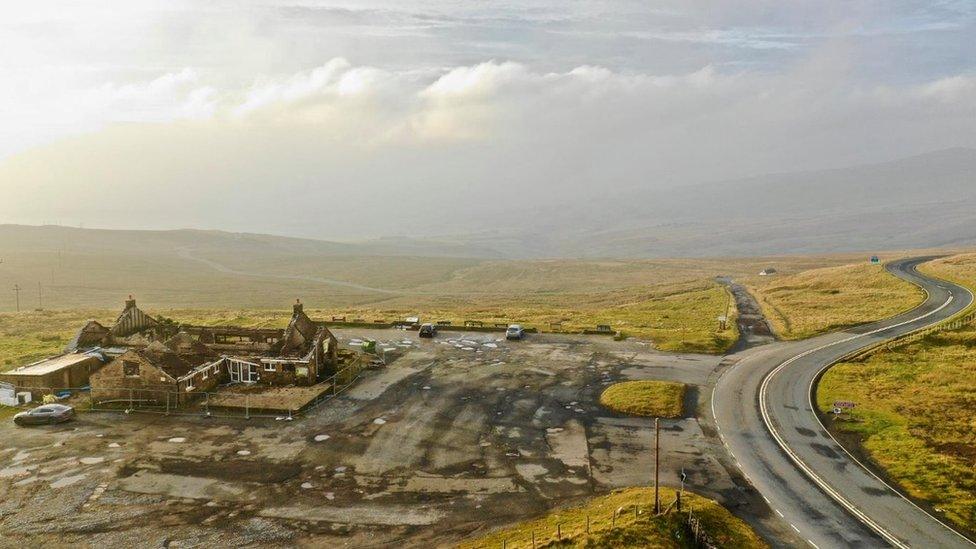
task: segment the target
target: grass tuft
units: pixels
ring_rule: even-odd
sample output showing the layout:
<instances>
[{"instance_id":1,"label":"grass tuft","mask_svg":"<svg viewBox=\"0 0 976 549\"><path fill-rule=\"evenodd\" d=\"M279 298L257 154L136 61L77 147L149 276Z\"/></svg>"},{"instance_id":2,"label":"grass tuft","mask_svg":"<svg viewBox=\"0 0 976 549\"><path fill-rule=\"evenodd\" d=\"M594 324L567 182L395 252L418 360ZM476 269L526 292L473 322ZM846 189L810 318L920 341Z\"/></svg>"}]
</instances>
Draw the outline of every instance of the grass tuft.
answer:
<instances>
[{"instance_id":1,"label":"grass tuft","mask_svg":"<svg viewBox=\"0 0 976 549\"><path fill-rule=\"evenodd\" d=\"M533 532L535 535L535 547L603 547L682 548L691 546L683 525L684 514L673 512L652 518L649 512L653 509L653 490L648 488L628 488L590 500L584 504L555 511L544 516L493 532L479 539L460 543L461 547L466 549L507 547L514 548L531 548ZM750 527L714 501L685 491L683 498L683 510L693 509L708 534L721 548L761 548L767 546ZM661 502L665 507L675 500L676 491L669 488L661 488ZM586 533L587 515L590 520L590 535ZM557 539L557 525L562 537ZM635 507L640 511L635 519ZM617 512L616 521L611 517Z\"/></svg>"},{"instance_id":2,"label":"grass tuft","mask_svg":"<svg viewBox=\"0 0 976 549\"><path fill-rule=\"evenodd\" d=\"M629 381L617 383L607 388L600 396L600 403L607 408L618 413L648 417L673 418L681 417L683 413L683 402L686 389L685 385L681 383L649 380L645 381Z\"/></svg>"}]
</instances>

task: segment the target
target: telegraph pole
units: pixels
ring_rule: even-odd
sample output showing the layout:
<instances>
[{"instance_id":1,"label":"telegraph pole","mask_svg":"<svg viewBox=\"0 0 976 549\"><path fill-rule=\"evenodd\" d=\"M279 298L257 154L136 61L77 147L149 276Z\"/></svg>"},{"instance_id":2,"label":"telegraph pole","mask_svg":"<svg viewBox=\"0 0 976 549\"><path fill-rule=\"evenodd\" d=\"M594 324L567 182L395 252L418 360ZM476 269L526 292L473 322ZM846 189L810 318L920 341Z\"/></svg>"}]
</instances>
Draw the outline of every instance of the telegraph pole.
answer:
<instances>
[{"instance_id":1,"label":"telegraph pole","mask_svg":"<svg viewBox=\"0 0 976 549\"><path fill-rule=\"evenodd\" d=\"M15 284L13 289L15 293L16 299L16 311L19 312L19 293L21 289L19 285Z\"/></svg>"},{"instance_id":2,"label":"telegraph pole","mask_svg":"<svg viewBox=\"0 0 976 549\"><path fill-rule=\"evenodd\" d=\"M38 283L38 308L39 310L43 309L42 302L41 282L39 280Z\"/></svg>"},{"instance_id":3,"label":"telegraph pole","mask_svg":"<svg viewBox=\"0 0 976 549\"><path fill-rule=\"evenodd\" d=\"M660 448L659 444L660 440L660 429L659 418L655 418L655 463L654 486L655 501L654 508L655 515L656 514L660 513L659 484L659 452Z\"/></svg>"}]
</instances>

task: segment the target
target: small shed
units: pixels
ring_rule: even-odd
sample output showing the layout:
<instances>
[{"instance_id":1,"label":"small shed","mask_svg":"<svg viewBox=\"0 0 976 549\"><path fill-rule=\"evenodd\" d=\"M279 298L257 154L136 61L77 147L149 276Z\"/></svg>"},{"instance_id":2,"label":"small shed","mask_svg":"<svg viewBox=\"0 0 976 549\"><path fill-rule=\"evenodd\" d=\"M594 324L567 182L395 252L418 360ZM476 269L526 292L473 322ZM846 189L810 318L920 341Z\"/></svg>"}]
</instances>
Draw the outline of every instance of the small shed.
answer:
<instances>
[{"instance_id":1,"label":"small shed","mask_svg":"<svg viewBox=\"0 0 976 549\"><path fill-rule=\"evenodd\" d=\"M45 394L49 394L51 389L56 389L78 388L88 386L91 375L104 365L100 355L96 353L70 353L44 359L0 374L0 381L14 385L17 389L31 391L35 399L39 399Z\"/></svg>"}]
</instances>

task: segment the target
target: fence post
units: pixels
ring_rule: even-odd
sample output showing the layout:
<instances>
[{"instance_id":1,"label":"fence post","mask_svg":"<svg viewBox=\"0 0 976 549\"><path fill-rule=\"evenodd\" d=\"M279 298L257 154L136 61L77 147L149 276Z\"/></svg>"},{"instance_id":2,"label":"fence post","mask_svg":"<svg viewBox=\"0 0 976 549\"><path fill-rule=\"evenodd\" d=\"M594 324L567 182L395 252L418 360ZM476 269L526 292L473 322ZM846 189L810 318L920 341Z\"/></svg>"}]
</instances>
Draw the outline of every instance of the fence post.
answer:
<instances>
[{"instance_id":1,"label":"fence post","mask_svg":"<svg viewBox=\"0 0 976 549\"><path fill-rule=\"evenodd\" d=\"M245 394L245 413L246 419L250 419L249 410L249 395Z\"/></svg>"},{"instance_id":2,"label":"fence post","mask_svg":"<svg viewBox=\"0 0 976 549\"><path fill-rule=\"evenodd\" d=\"M129 409L132 410L134 410L133 394L133 389L130 388L129 394L130 405Z\"/></svg>"},{"instance_id":3,"label":"fence post","mask_svg":"<svg viewBox=\"0 0 976 549\"><path fill-rule=\"evenodd\" d=\"M166 395L166 410L165 414L168 416L169 415L170 405L170 399L169 394L170 394L167 390Z\"/></svg>"},{"instance_id":4,"label":"fence post","mask_svg":"<svg viewBox=\"0 0 976 549\"><path fill-rule=\"evenodd\" d=\"M535 538L535 534L533 529L531 532L531 537L532 549L535 549L536 543Z\"/></svg>"},{"instance_id":5,"label":"fence post","mask_svg":"<svg viewBox=\"0 0 976 549\"><path fill-rule=\"evenodd\" d=\"M208 418L210 416L209 405L209 392L205 392L205 413Z\"/></svg>"},{"instance_id":6,"label":"fence post","mask_svg":"<svg viewBox=\"0 0 976 549\"><path fill-rule=\"evenodd\" d=\"M589 535L590 533L590 517L588 513L586 516L586 534Z\"/></svg>"},{"instance_id":7,"label":"fence post","mask_svg":"<svg viewBox=\"0 0 976 549\"><path fill-rule=\"evenodd\" d=\"M561 540L561 523L557 523L557 540Z\"/></svg>"}]
</instances>

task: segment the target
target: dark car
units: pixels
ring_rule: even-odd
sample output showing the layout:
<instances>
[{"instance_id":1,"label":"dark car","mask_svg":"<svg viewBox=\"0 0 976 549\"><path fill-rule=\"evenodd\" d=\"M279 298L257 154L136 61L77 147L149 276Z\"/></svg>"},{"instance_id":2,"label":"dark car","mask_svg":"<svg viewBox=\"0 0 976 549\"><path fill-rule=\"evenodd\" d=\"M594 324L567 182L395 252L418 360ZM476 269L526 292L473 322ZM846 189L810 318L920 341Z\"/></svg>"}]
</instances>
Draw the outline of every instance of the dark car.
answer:
<instances>
[{"instance_id":1,"label":"dark car","mask_svg":"<svg viewBox=\"0 0 976 549\"><path fill-rule=\"evenodd\" d=\"M420 337L433 338L437 333L437 328L434 324L426 323L421 325L419 331L418 336Z\"/></svg>"},{"instance_id":2,"label":"dark car","mask_svg":"<svg viewBox=\"0 0 976 549\"><path fill-rule=\"evenodd\" d=\"M14 423L21 426L61 423L69 421L75 417L75 411L73 407L60 404L46 404L28 411L19 413L14 416Z\"/></svg>"}]
</instances>

